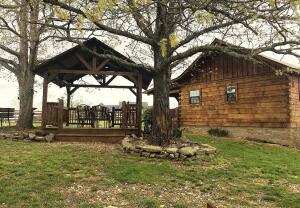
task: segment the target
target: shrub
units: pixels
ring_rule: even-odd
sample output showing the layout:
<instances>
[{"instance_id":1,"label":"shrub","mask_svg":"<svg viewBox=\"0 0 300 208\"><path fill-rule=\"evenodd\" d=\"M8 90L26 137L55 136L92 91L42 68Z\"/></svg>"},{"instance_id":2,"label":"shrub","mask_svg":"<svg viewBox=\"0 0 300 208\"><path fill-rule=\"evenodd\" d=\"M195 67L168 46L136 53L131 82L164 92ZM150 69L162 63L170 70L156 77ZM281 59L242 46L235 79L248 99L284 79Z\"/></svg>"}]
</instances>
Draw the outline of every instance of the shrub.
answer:
<instances>
[{"instance_id":1,"label":"shrub","mask_svg":"<svg viewBox=\"0 0 300 208\"><path fill-rule=\"evenodd\" d=\"M153 109L152 108L148 108L144 110L143 115L143 120L147 120L152 121L152 117Z\"/></svg>"},{"instance_id":2,"label":"shrub","mask_svg":"<svg viewBox=\"0 0 300 208\"><path fill-rule=\"evenodd\" d=\"M208 131L209 135L220 137L225 137L229 135L229 132L227 130L218 128L210 128Z\"/></svg>"},{"instance_id":3,"label":"shrub","mask_svg":"<svg viewBox=\"0 0 300 208\"><path fill-rule=\"evenodd\" d=\"M183 131L183 129L177 128L175 129L174 129L172 133L173 133L172 136L177 139L182 137Z\"/></svg>"}]
</instances>

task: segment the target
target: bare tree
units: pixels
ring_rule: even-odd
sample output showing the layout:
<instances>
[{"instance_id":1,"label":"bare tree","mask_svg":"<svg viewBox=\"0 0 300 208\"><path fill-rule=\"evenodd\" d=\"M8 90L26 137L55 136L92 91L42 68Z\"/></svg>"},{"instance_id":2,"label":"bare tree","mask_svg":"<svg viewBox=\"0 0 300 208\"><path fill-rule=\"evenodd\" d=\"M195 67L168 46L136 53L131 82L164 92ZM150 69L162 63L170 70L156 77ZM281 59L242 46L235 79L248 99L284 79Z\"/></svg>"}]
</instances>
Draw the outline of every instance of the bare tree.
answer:
<instances>
[{"instance_id":1,"label":"bare tree","mask_svg":"<svg viewBox=\"0 0 300 208\"><path fill-rule=\"evenodd\" d=\"M94 1L88 0L78 1L42 0L46 3L53 4L57 14L63 19L67 19L80 30L83 25L94 28L96 32L103 32L107 35L118 36L137 44L142 51L147 50L152 60L150 66L141 62L135 65L111 56L110 58L132 67L142 67L153 72L154 80L154 109L152 137L157 144L164 144L170 142L169 113L169 85L172 70L186 59L196 54L217 51L233 54L237 56L245 56L237 53L234 46L212 45L207 43L215 37L248 47L252 51L251 55L253 56L265 51L271 51L281 54L289 54L299 57L296 52L299 48L299 14L299 1L295 0L197 0L102 0ZM70 33L66 33L66 38L71 39ZM107 55L98 54L98 56L107 58ZM69 17L65 16L67 10ZM135 60L144 60L139 58Z\"/></svg>"},{"instance_id":2,"label":"bare tree","mask_svg":"<svg viewBox=\"0 0 300 208\"><path fill-rule=\"evenodd\" d=\"M34 70L35 66L38 62L38 54L46 44L52 44L47 42L55 35L53 28L48 28L47 26L53 19L53 12L50 7L44 4L39 0L4 0L0 2L0 63L1 67L10 71L16 76L19 87L19 102L20 112L17 124L20 128L32 128L32 114L34 87Z\"/></svg>"}]
</instances>

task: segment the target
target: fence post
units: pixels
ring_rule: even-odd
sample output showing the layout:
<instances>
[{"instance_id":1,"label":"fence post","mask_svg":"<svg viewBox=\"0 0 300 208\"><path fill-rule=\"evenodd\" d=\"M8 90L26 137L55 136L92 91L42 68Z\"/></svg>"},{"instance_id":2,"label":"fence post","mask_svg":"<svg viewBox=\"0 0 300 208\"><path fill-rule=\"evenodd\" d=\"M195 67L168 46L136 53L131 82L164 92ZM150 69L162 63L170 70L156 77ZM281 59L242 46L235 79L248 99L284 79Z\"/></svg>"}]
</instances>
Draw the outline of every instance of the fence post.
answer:
<instances>
[{"instance_id":1,"label":"fence post","mask_svg":"<svg viewBox=\"0 0 300 208\"><path fill-rule=\"evenodd\" d=\"M64 111L63 113L64 109L64 103L62 99L59 99L58 108L58 128L61 129L63 128L63 119Z\"/></svg>"},{"instance_id":2,"label":"fence post","mask_svg":"<svg viewBox=\"0 0 300 208\"><path fill-rule=\"evenodd\" d=\"M126 128L127 126L127 106L125 101L123 101L122 104L122 122L121 126L122 128Z\"/></svg>"}]
</instances>

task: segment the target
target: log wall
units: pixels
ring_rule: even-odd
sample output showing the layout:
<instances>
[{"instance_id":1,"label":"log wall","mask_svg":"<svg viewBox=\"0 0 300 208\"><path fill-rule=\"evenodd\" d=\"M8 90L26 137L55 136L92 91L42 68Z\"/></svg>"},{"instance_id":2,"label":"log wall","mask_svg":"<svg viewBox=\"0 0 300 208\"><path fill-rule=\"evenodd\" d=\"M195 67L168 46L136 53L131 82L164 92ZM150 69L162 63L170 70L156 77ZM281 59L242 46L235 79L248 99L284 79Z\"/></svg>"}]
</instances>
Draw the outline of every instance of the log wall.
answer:
<instances>
[{"instance_id":1,"label":"log wall","mask_svg":"<svg viewBox=\"0 0 300 208\"><path fill-rule=\"evenodd\" d=\"M289 80L290 80L289 91L290 101L289 105L290 111L290 122L291 127L300 127L300 78L296 77L290 77Z\"/></svg>"},{"instance_id":2,"label":"log wall","mask_svg":"<svg viewBox=\"0 0 300 208\"><path fill-rule=\"evenodd\" d=\"M285 76L276 76L274 70L281 68L280 64L255 63L248 60L238 59L234 57L226 55L218 55L216 56L210 56L204 59L199 59L196 69L191 73L195 76L186 79L182 84L180 91L179 108L179 119L180 125L184 127L189 126L207 126L211 127L215 126L236 127L290 127L290 116L289 99L290 93L294 94L296 90L289 92L290 80ZM225 91L227 84L233 84L237 85L237 103L227 103ZM189 90L200 90L202 93L202 102L199 104L189 104ZM300 118L300 110L295 110L294 114ZM292 109L299 108L298 101ZM294 120L298 120L295 115Z\"/></svg>"}]
</instances>

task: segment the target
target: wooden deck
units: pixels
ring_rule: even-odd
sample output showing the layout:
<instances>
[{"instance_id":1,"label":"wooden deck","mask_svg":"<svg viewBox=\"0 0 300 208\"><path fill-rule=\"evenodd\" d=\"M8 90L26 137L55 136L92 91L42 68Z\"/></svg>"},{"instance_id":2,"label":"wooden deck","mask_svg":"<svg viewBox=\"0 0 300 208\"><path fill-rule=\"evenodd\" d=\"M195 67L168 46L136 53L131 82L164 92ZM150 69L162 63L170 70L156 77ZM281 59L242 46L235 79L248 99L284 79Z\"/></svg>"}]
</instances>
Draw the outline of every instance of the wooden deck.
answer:
<instances>
[{"instance_id":1,"label":"wooden deck","mask_svg":"<svg viewBox=\"0 0 300 208\"><path fill-rule=\"evenodd\" d=\"M139 128L103 128L99 129L91 128L64 128L60 129L56 128L46 128L45 130L50 133L55 133L56 135L55 140L57 141L70 142L94 142L115 143L119 143L126 135L131 134L137 134L139 130L137 129Z\"/></svg>"}]
</instances>

